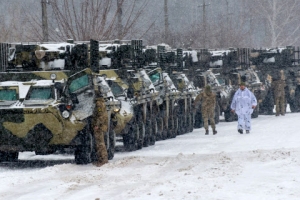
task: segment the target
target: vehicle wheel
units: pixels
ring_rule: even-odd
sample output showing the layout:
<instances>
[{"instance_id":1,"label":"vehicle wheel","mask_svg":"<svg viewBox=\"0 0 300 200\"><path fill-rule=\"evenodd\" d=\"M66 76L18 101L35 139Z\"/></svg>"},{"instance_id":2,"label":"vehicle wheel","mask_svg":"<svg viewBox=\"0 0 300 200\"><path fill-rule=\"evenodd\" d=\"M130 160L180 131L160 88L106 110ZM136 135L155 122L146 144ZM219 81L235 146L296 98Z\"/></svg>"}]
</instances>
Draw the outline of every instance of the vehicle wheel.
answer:
<instances>
[{"instance_id":1,"label":"vehicle wheel","mask_svg":"<svg viewBox=\"0 0 300 200\"><path fill-rule=\"evenodd\" d=\"M215 116L214 121L215 119L215 124L218 124L220 121L220 109L219 105L216 105L215 112Z\"/></svg>"},{"instance_id":2,"label":"vehicle wheel","mask_svg":"<svg viewBox=\"0 0 300 200\"><path fill-rule=\"evenodd\" d=\"M156 141L156 137L158 132L158 126L157 121L155 118L151 120L152 122L151 129L152 127L152 134L150 138L150 145L154 145Z\"/></svg>"},{"instance_id":3,"label":"vehicle wheel","mask_svg":"<svg viewBox=\"0 0 300 200\"><path fill-rule=\"evenodd\" d=\"M0 151L0 162L16 162L18 159L19 152L8 152Z\"/></svg>"},{"instance_id":4,"label":"vehicle wheel","mask_svg":"<svg viewBox=\"0 0 300 200\"><path fill-rule=\"evenodd\" d=\"M194 117L195 118L194 121L195 121L194 124L194 128L202 128L203 127L203 123L202 114L200 111L201 110L197 110Z\"/></svg>"},{"instance_id":5,"label":"vehicle wheel","mask_svg":"<svg viewBox=\"0 0 300 200\"><path fill-rule=\"evenodd\" d=\"M178 133L180 134L184 134L185 133L185 129L184 116L183 115L179 115L178 120Z\"/></svg>"},{"instance_id":6,"label":"vehicle wheel","mask_svg":"<svg viewBox=\"0 0 300 200\"><path fill-rule=\"evenodd\" d=\"M168 126L168 131L167 138L175 138L176 136L175 132L174 119L173 117L169 117Z\"/></svg>"},{"instance_id":7,"label":"vehicle wheel","mask_svg":"<svg viewBox=\"0 0 300 200\"><path fill-rule=\"evenodd\" d=\"M270 88L267 94L262 102L259 110L259 114L272 115L273 115L274 104L274 100L272 92L270 90Z\"/></svg>"},{"instance_id":8,"label":"vehicle wheel","mask_svg":"<svg viewBox=\"0 0 300 200\"><path fill-rule=\"evenodd\" d=\"M224 117L226 122L231 122L235 120L235 115L234 117L235 114L230 111L232 110L228 109L224 112Z\"/></svg>"},{"instance_id":9,"label":"vehicle wheel","mask_svg":"<svg viewBox=\"0 0 300 200\"><path fill-rule=\"evenodd\" d=\"M189 128L190 126L189 132L193 132L195 119L194 118L194 114L192 113L190 113L190 121Z\"/></svg>"},{"instance_id":10,"label":"vehicle wheel","mask_svg":"<svg viewBox=\"0 0 300 200\"><path fill-rule=\"evenodd\" d=\"M147 120L145 127L145 134L143 143L143 147L148 147L150 145L150 141L152 136L152 122L151 120Z\"/></svg>"},{"instance_id":11,"label":"vehicle wheel","mask_svg":"<svg viewBox=\"0 0 300 200\"><path fill-rule=\"evenodd\" d=\"M138 129L138 125L134 122L131 126L129 131L128 132L128 133L123 135L123 144L126 151L135 151L137 148L137 143Z\"/></svg>"},{"instance_id":12,"label":"vehicle wheel","mask_svg":"<svg viewBox=\"0 0 300 200\"><path fill-rule=\"evenodd\" d=\"M289 103L291 112L299 112L300 100L300 86L298 86L295 90L295 96L292 101L291 99Z\"/></svg>"},{"instance_id":13,"label":"vehicle wheel","mask_svg":"<svg viewBox=\"0 0 300 200\"><path fill-rule=\"evenodd\" d=\"M164 125L163 120L160 116L158 119L157 117L157 130L156 141L162 140L163 138L163 133L164 127L163 127Z\"/></svg>"},{"instance_id":14,"label":"vehicle wheel","mask_svg":"<svg viewBox=\"0 0 300 200\"><path fill-rule=\"evenodd\" d=\"M115 150L115 146L116 140L115 131L110 128L109 133L109 144L107 144L106 145L108 157L108 160L112 160L114 156ZM106 143L107 143L107 139L105 136L105 139Z\"/></svg>"},{"instance_id":15,"label":"vehicle wheel","mask_svg":"<svg viewBox=\"0 0 300 200\"><path fill-rule=\"evenodd\" d=\"M95 152L95 143L93 135L91 132L90 125L90 123L88 123L85 128L81 131L80 132L81 145L76 146L75 151L75 163L78 164L87 164L91 162L92 162L92 154L94 150Z\"/></svg>"},{"instance_id":16,"label":"vehicle wheel","mask_svg":"<svg viewBox=\"0 0 300 200\"><path fill-rule=\"evenodd\" d=\"M255 109L254 109L252 114L251 115L252 118L257 118L259 114L259 103L258 103Z\"/></svg>"},{"instance_id":17,"label":"vehicle wheel","mask_svg":"<svg viewBox=\"0 0 300 200\"><path fill-rule=\"evenodd\" d=\"M139 130L137 140L137 149L142 149L144 141L145 135L145 124L143 122L139 122L138 125Z\"/></svg>"}]
</instances>

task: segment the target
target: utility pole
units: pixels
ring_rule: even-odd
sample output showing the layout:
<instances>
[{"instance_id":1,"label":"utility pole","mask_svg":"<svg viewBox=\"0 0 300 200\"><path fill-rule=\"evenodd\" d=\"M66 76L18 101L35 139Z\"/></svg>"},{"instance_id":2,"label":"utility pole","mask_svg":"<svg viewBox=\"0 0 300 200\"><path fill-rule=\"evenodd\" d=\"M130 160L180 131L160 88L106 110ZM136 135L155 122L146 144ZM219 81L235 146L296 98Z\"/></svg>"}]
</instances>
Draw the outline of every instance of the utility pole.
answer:
<instances>
[{"instance_id":1,"label":"utility pole","mask_svg":"<svg viewBox=\"0 0 300 200\"><path fill-rule=\"evenodd\" d=\"M206 47L206 12L205 8L210 5L210 3L206 4L205 1L206 0L203 0L203 4L198 7L202 7L203 9L203 18L202 16L203 24L203 45L205 49Z\"/></svg>"},{"instance_id":2,"label":"utility pole","mask_svg":"<svg viewBox=\"0 0 300 200\"><path fill-rule=\"evenodd\" d=\"M123 28L122 21L122 6L123 0L117 0L117 11L118 17L118 21L117 25L118 23L118 29L117 27L118 33L118 39L121 40L122 38L122 32Z\"/></svg>"},{"instance_id":3,"label":"utility pole","mask_svg":"<svg viewBox=\"0 0 300 200\"><path fill-rule=\"evenodd\" d=\"M48 28L47 15L47 8L46 4L48 3L48 0L41 0L42 10L42 21L43 37L43 42L48 42L49 40Z\"/></svg>"},{"instance_id":4,"label":"utility pole","mask_svg":"<svg viewBox=\"0 0 300 200\"><path fill-rule=\"evenodd\" d=\"M165 43L170 42L168 41L169 37L169 29L168 14L168 1L166 0L164 0L164 13L165 29L165 38L164 36Z\"/></svg>"},{"instance_id":5,"label":"utility pole","mask_svg":"<svg viewBox=\"0 0 300 200\"><path fill-rule=\"evenodd\" d=\"M227 12L227 16L226 21L227 19L226 26L226 44L228 48L228 37L229 31L228 33L229 29L229 11L228 10L229 4L228 0L226 0L226 6Z\"/></svg>"}]
</instances>

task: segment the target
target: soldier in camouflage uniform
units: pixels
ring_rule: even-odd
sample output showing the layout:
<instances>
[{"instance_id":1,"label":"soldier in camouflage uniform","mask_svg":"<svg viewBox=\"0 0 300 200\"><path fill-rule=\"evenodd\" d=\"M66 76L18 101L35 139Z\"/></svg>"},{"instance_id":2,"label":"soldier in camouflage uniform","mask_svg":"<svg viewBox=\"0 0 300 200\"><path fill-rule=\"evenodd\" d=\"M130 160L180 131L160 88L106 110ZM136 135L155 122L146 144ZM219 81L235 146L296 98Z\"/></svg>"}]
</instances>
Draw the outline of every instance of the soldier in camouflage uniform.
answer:
<instances>
[{"instance_id":1,"label":"soldier in camouflage uniform","mask_svg":"<svg viewBox=\"0 0 300 200\"><path fill-rule=\"evenodd\" d=\"M286 84L284 80L281 78L281 74L278 74L278 76L274 76L272 82L272 89L274 94L276 109L276 116L279 116L280 114L284 116L285 114L285 88Z\"/></svg>"},{"instance_id":2,"label":"soldier in camouflage uniform","mask_svg":"<svg viewBox=\"0 0 300 200\"><path fill-rule=\"evenodd\" d=\"M104 139L104 136L108 130L108 115L104 99L101 97L96 99L96 106L93 114L92 125L93 127L96 144L96 154L97 158L96 160L93 164L97 166L101 166L106 163L108 162L108 156Z\"/></svg>"},{"instance_id":3,"label":"soldier in camouflage uniform","mask_svg":"<svg viewBox=\"0 0 300 200\"><path fill-rule=\"evenodd\" d=\"M204 134L208 135L209 134L208 125L208 120L210 120L210 124L213 130L213 135L217 134L214 117L215 117L216 96L216 94L211 91L211 87L209 85L207 86L206 86L204 91L197 96L194 103L196 108L197 107L201 104L201 110L202 116L204 120L204 127L206 131L206 133Z\"/></svg>"}]
</instances>

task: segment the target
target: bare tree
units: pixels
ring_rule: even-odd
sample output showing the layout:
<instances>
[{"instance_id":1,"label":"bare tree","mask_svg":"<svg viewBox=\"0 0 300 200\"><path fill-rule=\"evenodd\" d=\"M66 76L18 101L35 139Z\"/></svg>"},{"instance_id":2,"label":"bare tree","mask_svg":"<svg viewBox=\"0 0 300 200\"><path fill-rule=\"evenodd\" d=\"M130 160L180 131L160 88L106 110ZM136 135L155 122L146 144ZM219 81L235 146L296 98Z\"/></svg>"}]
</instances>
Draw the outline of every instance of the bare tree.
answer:
<instances>
[{"instance_id":1,"label":"bare tree","mask_svg":"<svg viewBox=\"0 0 300 200\"><path fill-rule=\"evenodd\" d=\"M300 37L300 26L299 22L300 18L300 0L256 0L252 3L256 8L256 14L260 16L261 23L266 25L267 45L272 47L286 45L292 45L299 41Z\"/></svg>"},{"instance_id":2,"label":"bare tree","mask_svg":"<svg viewBox=\"0 0 300 200\"><path fill-rule=\"evenodd\" d=\"M152 23L145 24L142 20L142 16L145 11L148 4L149 0L137 1L139 0L131 0L127 1L123 0L76 0L51 0L48 6L48 14L52 20L48 20L49 28L49 40L56 41L65 40L71 38L75 40L88 40L92 38L98 40L123 39L131 35L133 29L135 34L139 33L140 37L144 32L148 30ZM28 14L32 22L32 35L40 40L42 39L42 33L41 29L42 25L41 18L37 16L41 13L34 14L36 15ZM120 30L120 14L122 14L122 30ZM143 27L139 26L140 23Z\"/></svg>"}]
</instances>

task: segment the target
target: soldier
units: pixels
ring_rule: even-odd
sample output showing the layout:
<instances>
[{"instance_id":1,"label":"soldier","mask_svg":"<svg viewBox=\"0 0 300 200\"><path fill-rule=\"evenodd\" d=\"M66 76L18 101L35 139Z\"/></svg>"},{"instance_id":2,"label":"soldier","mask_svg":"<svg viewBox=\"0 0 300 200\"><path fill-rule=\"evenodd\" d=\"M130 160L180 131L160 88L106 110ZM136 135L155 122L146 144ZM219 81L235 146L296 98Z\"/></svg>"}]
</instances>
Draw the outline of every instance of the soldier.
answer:
<instances>
[{"instance_id":1,"label":"soldier","mask_svg":"<svg viewBox=\"0 0 300 200\"><path fill-rule=\"evenodd\" d=\"M250 133L251 127L251 115L253 111L257 105L257 100L253 93L247 88L246 87L244 82L240 82L240 88L236 91L231 104L231 112L236 113L238 116L238 132L243 135L243 129L245 129L246 133Z\"/></svg>"},{"instance_id":2,"label":"soldier","mask_svg":"<svg viewBox=\"0 0 300 200\"><path fill-rule=\"evenodd\" d=\"M210 120L210 124L213 130L213 135L217 134L214 118L215 116L216 96L216 94L211 91L211 88L208 84L205 88L204 92L201 92L196 98L194 103L195 107L198 107L200 103L201 105L201 110L202 116L204 119L204 123L205 131L206 129L205 135L207 135L209 134L208 125L208 120Z\"/></svg>"},{"instance_id":3,"label":"soldier","mask_svg":"<svg viewBox=\"0 0 300 200\"><path fill-rule=\"evenodd\" d=\"M96 144L96 154L97 158L95 162L93 164L97 166L101 166L108 162L108 156L106 147L104 139L104 136L108 130L108 114L106 108L105 102L103 98L104 97L101 97L96 99L96 106L93 114L92 125L93 127Z\"/></svg>"},{"instance_id":4,"label":"soldier","mask_svg":"<svg viewBox=\"0 0 300 200\"><path fill-rule=\"evenodd\" d=\"M283 117L285 114L285 87L286 85L284 80L282 79L280 73L279 76L274 76L272 82L271 88L274 94L276 109L276 116L278 116L281 114Z\"/></svg>"}]
</instances>

